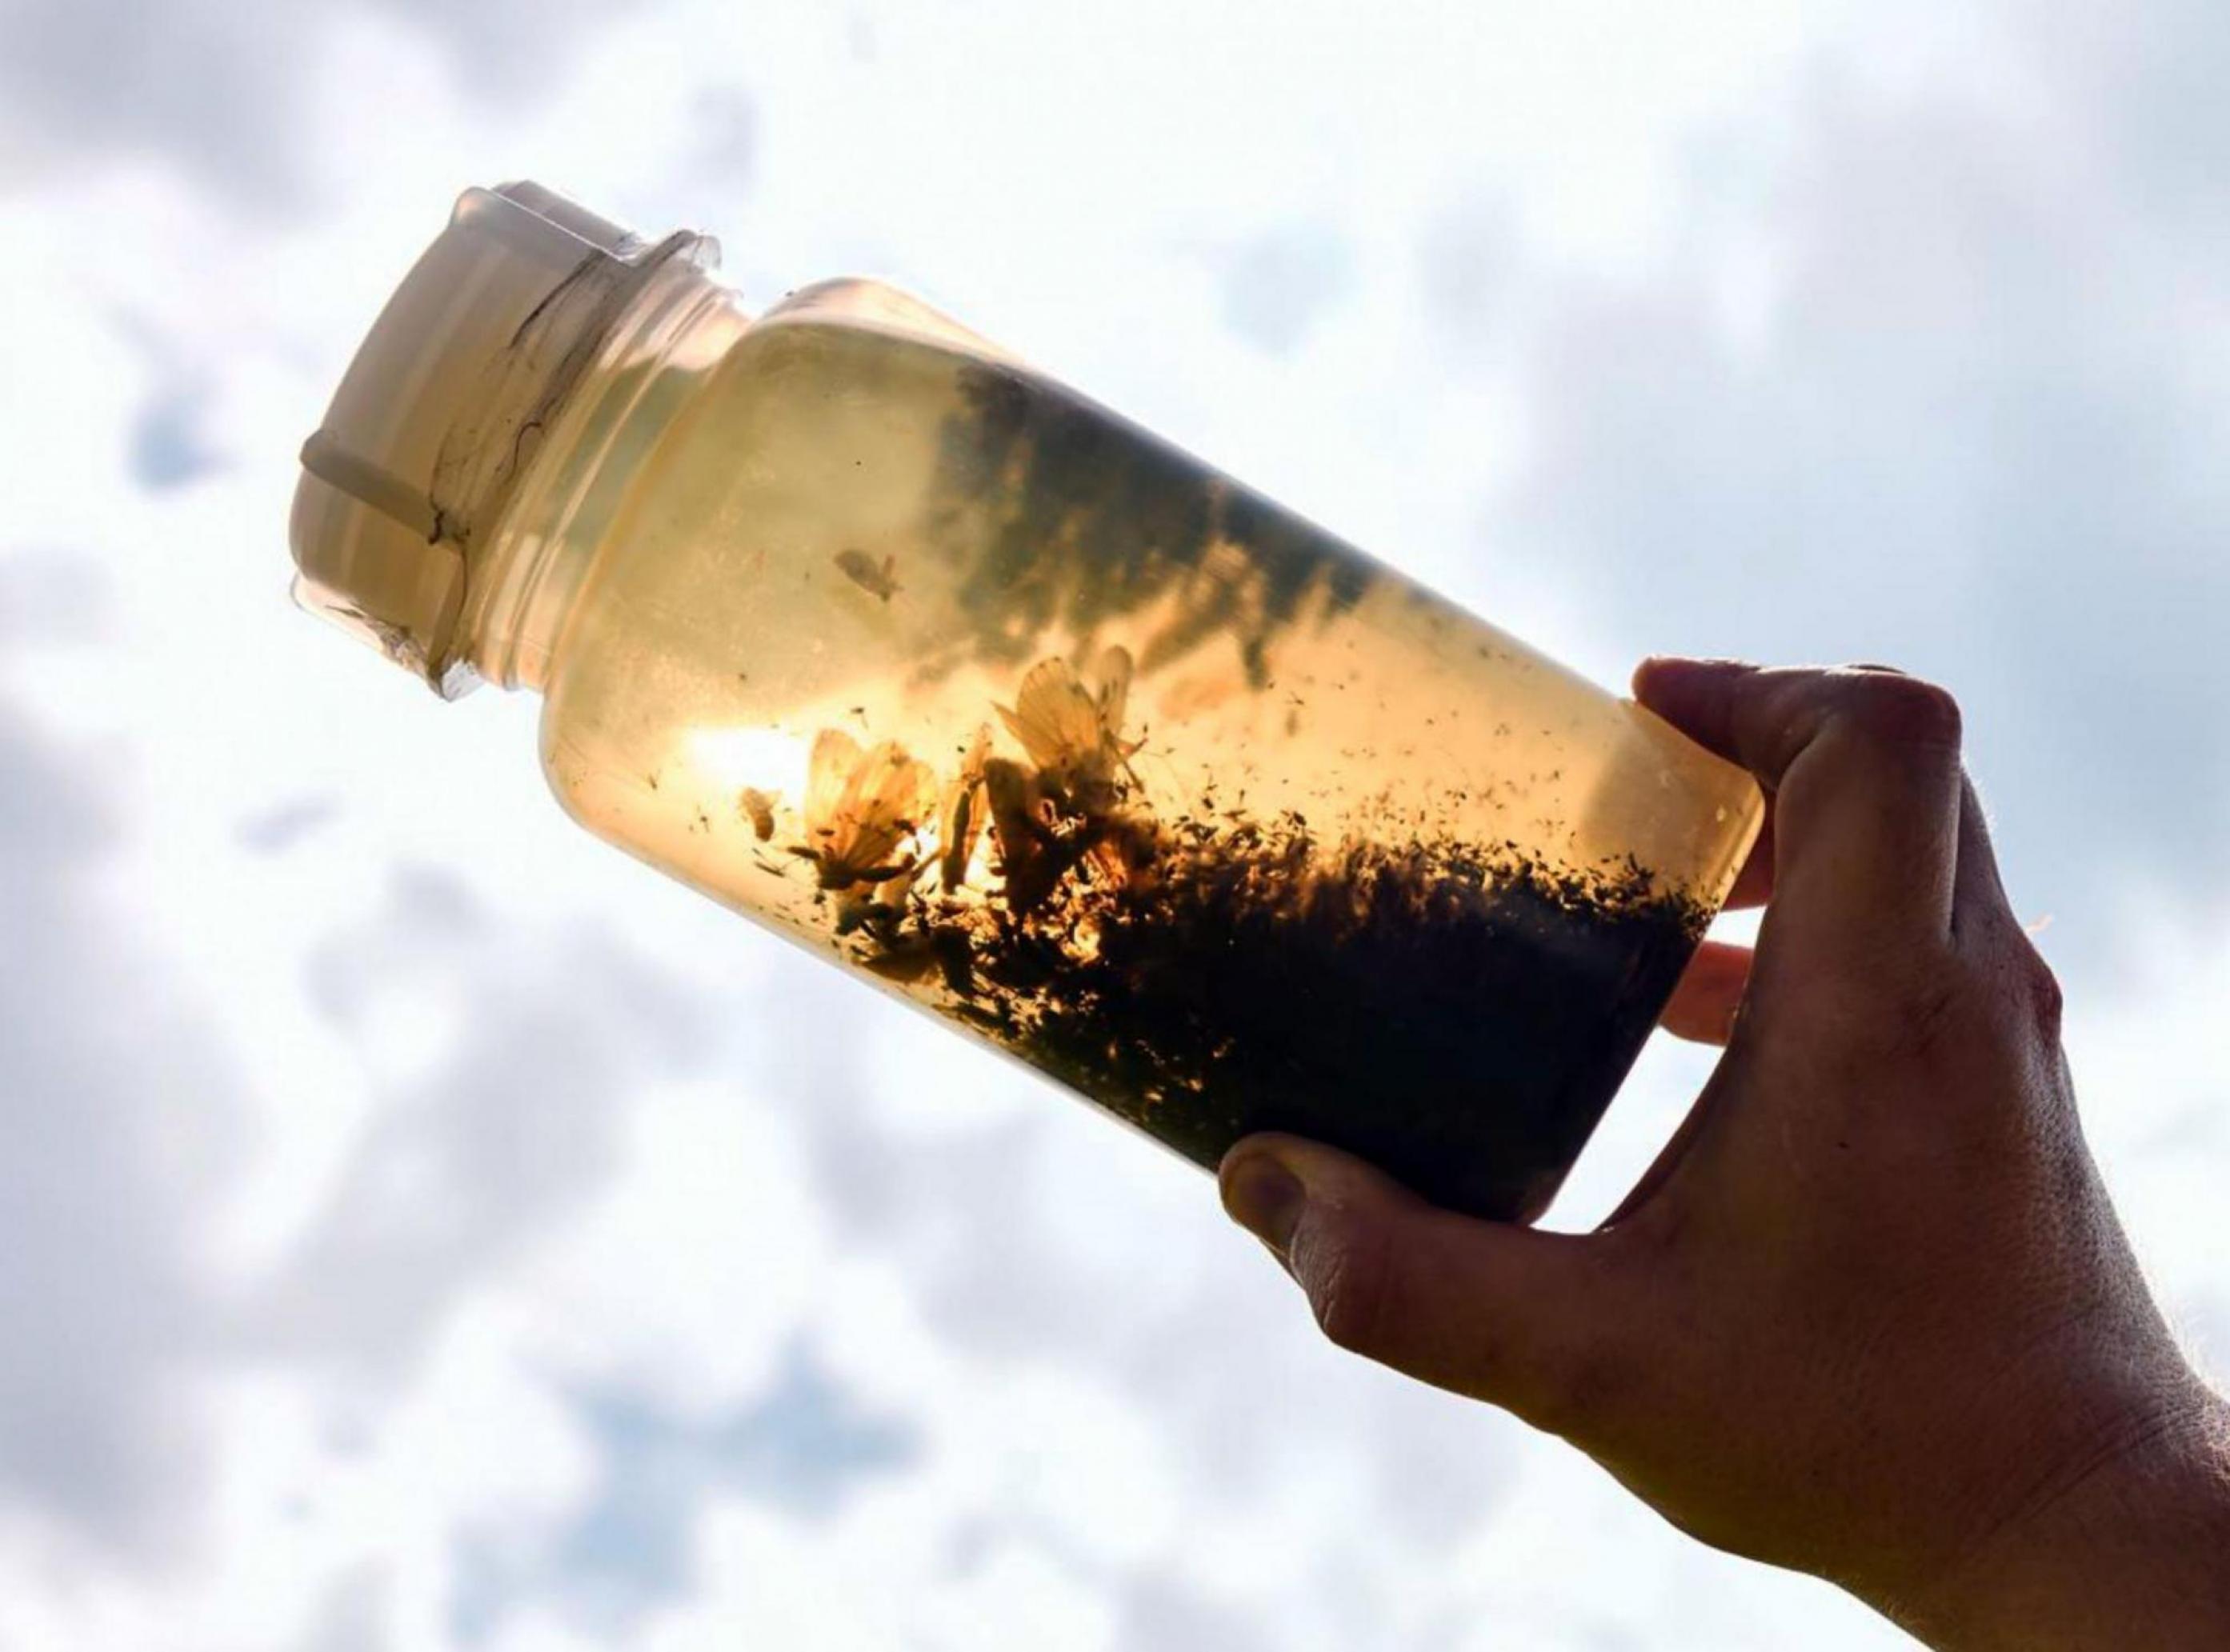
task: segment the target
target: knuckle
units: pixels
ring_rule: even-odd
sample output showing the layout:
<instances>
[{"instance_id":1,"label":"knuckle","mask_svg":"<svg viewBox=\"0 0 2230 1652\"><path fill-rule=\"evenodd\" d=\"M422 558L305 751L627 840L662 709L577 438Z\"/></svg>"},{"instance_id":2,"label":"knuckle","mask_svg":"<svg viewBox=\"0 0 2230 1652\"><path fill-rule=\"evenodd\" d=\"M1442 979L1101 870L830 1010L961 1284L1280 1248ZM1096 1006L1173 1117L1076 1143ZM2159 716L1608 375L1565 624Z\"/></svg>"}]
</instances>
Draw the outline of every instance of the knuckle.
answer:
<instances>
[{"instance_id":1,"label":"knuckle","mask_svg":"<svg viewBox=\"0 0 2230 1652\"><path fill-rule=\"evenodd\" d=\"M1378 1347L1389 1317L1389 1307L1394 1291L1391 1258L1383 1241L1370 1235L1319 1235L1305 1253L1296 1258L1314 1315L1324 1335L1334 1344L1350 1352L1370 1353Z\"/></svg>"},{"instance_id":2,"label":"knuckle","mask_svg":"<svg viewBox=\"0 0 2230 1652\"><path fill-rule=\"evenodd\" d=\"M2059 1043L2065 1008L2063 990L2056 974L2031 941L2008 917L1989 927L1986 940L1973 948L1965 967L1973 981L1976 998L1985 1008L1984 1024L1995 1041L2011 1040L2015 1048Z\"/></svg>"},{"instance_id":3,"label":"knuckle","mask_svg":"<svg viewBox=\"0 0 2230 1652\"><path fill-rule=\"evenodd\" d=\"M2065 994L2055 972L2024 936L2014 968L2015 990L2033 1024L2047 1039L2056 1042L2061 1031L2065 1009Z\"/></svg>"},{"instance_id":4,"label":"knuckle","mask_svg":"<svg viewBox=\"0 0 2230 1652\"><path fill-rule=\"evenodd\" d=\"M1837 691L1841 708L1853 723L1878 737L1899 743L1957 749L1962 736L1963 717L1956 697L1937 684L1879 668L1866 668L1842 676Z\"/></svg>"}]
</instances>

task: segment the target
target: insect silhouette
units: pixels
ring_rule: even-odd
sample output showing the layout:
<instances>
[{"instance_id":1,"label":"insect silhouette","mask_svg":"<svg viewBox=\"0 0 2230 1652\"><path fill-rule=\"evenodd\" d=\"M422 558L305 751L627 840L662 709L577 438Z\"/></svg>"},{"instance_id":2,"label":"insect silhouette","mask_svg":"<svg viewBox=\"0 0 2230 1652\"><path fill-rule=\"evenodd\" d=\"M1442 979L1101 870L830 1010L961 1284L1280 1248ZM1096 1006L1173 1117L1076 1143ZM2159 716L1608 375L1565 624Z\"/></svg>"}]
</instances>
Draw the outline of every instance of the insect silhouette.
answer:
<instances>
[{"instance_id":1,"label":"insect silhouette","mask_svg":"<svg viewBox=\"0 0 2230 1652\"><path fill-rule=\"evenodd\" d=\"M826 728L817 736L810 755L804 816L806 843L791 846L791 853L813 864L820 889L839 894L912 878L920 867L900 849L916 836L933 798L934 779L927 765L912 759L894 742L885 741L866 752L843 730Z\"/></svg>"},{"instance_id":2,"label":"insect silhouette","mask_svg":"<svg viewBox=\"0 0 2230 1652\"><path fill-rule=\"evenodd\" d=\"M775 831L774 810L779 800L779 794L767 792L756 787L744 787L738 795L738 805L739 813L751 821L756 839L762 843L770 839Z\"/></svg>"},{"instance_id":3,"label":"insect silhouette","mask_svg":"<svg viewBox=\"0 0 2230 1652\"><path fill-rule=\"evenodd\" d=\"M856 549L847 549L836 554L833 560L835 565L852 582L886 604L902 588L895 577L895 556L886 556L879 565L866 553Z\"/></svg>"},{"instance_id":4,"label":"insect silhouette","mask_svg":"<svg viewBox=\"0 0 2230 1652\"><path fill-rule=\"evenodd\" d=\"M988 819L989 802L984 782L984 772L989 752L991 736L988 723L980 727L955 777L948 785L937 812L940 849L939 881L947 892L956 891L964 884L975 849Z\"/></svg>"},{"instance_id":5,"label":"insect silhouette","mask_svg":"<svg viewBox=\"0 0 2230 1652\"><path fill-rule=\"evenodd\" d=\"M1002 723L1039 767L1038 783L1057 804L1068 804L1089 815L1103 813L1118 800L1125 779L1136 782L1128 763L1144 742L1125 739L1123 728L1132 670L1131 655L1118 646L1104 650L1095 665L1096 689L1088 687L1066 659L1055 656L1039 662L1023 678L1013 707L996 706Z\"/></svg>"},{"instance_id":6,"label":"insect silhouette","mask_svg":"<svg viewBox=\"0 0 2230 1652\"><path fill-rule=\"evenodd\" d=\"M993 757L985 764L983 788L1008 908L1018 918L1034 910L1047 899L1089 850L1092 840L1087 831L1075 830L1061 820L1060 809L1045 790L1039 774L1009 759Z\"/></svg>"}]
</instances>

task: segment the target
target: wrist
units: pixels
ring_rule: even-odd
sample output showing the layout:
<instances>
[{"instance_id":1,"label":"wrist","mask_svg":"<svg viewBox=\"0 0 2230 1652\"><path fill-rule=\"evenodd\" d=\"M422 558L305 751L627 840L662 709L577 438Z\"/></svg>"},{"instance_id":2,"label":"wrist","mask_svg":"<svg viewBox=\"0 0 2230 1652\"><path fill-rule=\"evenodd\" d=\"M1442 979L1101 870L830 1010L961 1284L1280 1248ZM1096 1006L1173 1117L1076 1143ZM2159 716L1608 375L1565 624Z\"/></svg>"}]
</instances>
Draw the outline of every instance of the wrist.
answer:
<instances>
[{"instance_id":1,"label":"wrist","mask_svg":"<svg viewBox=\"0 0 2230 1652\"><path fill-rule=\"evenodd\" d=\"M2230 1404L2195 1385L2162 1406L2133 1410L2121 1427L2048 1481L1950 1561L1928 1587L1902 1599L1874 1603L1938 1652L2046 1652L2230 1645Z\"/></svg>"}]
</instances>

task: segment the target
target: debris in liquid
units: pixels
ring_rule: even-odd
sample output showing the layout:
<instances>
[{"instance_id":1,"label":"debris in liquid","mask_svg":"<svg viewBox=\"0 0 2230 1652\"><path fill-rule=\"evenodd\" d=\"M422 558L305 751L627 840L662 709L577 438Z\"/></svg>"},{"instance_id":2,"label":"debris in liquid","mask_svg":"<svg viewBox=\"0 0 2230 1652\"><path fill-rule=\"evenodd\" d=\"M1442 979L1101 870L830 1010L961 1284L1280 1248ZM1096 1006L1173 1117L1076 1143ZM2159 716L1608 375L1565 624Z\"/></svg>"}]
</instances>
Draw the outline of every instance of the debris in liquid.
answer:
<instances>
[{"instance_id":1,"label":"debris in liquid","mask_svg":"<svg viewBox=\"0 0 2230 1652\"><path fill-rule=\"evenodd\" d=\"M1499 1218L1537 1214L1616 1088L1700 934L1705 914L1631 865L1583 874L1547 869L1512 843L1486 847L1446 836L1321 840L1298 813L1260 820L1240 802L1166 821L1155 816L1129 763L1142 746L1122 728L1129 656L1108 649L1089 686L1063 659L1041 659L1025 674L1013 707L993 707L1022 755L994 754L987 723L944 785L892 742L864 752L842 730L825 730L814 747L804 846L848 956L880 978L943 994L943 1006L998 1044L1196 1160L1212 1167L1241 1135L1269 1128L1304 1133L1369 1157L1437 1203ZM985 831L993 850L983 889L970 884Z\"/></svg>"},{"instance_id":2,"label":"debris in liquid","mask_svg":"<svg viewBox=\"0 0 2230 1652\"><path fill-rule=\"evenodd\" d=\"M739 812L751 822L756 839L763 843L771 839L775 830L774 811L779 800L779 795L755 787L745 787L740 792L738 800Z\"/></svg>"},{"instance_id":3,"label":"debris in liquid","mask_svg":"<svg viewBox=\"0 0 2230 1652\"><path fill-rule=\"evenodd\" d=\"M1206 1165L1245 1130L1282 1126L1351 1147L1447 1205L1500 1217L1537 1212L1640 1046L1702 925L1679 856L1662 881L1632 865L1575 862L1584 794L1530 783L1567 691L1551 676L1511 688L1500 651L1463 634L1430 598L1329 537L1060 388L931 347L809 328L767 331L759 347L786 367L754 380L751 428L770 434L748 478L708 447L697 468L721 506L673 519L738 524L631 559L611 576L640 599L611 614L673 615L675 657L717 654L726 697L698 714L707 723L763 720L770 704L816 706L807 786L714 793L732 845L691 856L692 875L741 906L805 934ZM796 479L870 434L847 408L869 408L894 458L839 526L804 509ZM651 685L616 671L570 688L580 727L620 727L606 707L655 709ZM780 590L711 646L686 628L727 601L735 569L778 569ZM593 810L623 842L635 828L611 803ZM1527 845L1488 842L1539 816Z\"/></svg>"}]
</instances>

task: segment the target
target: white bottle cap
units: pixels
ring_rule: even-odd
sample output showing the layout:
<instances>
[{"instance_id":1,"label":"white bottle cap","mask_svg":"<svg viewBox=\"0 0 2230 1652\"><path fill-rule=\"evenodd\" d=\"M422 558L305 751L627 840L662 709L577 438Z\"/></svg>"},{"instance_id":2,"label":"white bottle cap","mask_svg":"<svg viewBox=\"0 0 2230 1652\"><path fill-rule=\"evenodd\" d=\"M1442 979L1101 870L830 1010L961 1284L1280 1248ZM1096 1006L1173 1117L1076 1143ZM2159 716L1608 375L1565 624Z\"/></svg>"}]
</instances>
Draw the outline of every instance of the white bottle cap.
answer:
<instances>
[{"instance_id":1,"label":"white bottle cap","mask_svg":"<svg viewBox=\"0 0 2230 1652\"><path fill-rule=\"evenodd\" d=\"M297 601L365 639L450 698L478 680L461 653L460 620L474 568L551 421L646 279L673 257L708 267L718 256L712 241L682 231L653 246L534 183L517 183L462 195L446 228L425 252L365 337L318 431L306 442L290 526Z\"/></svg>"}]
</instances>

